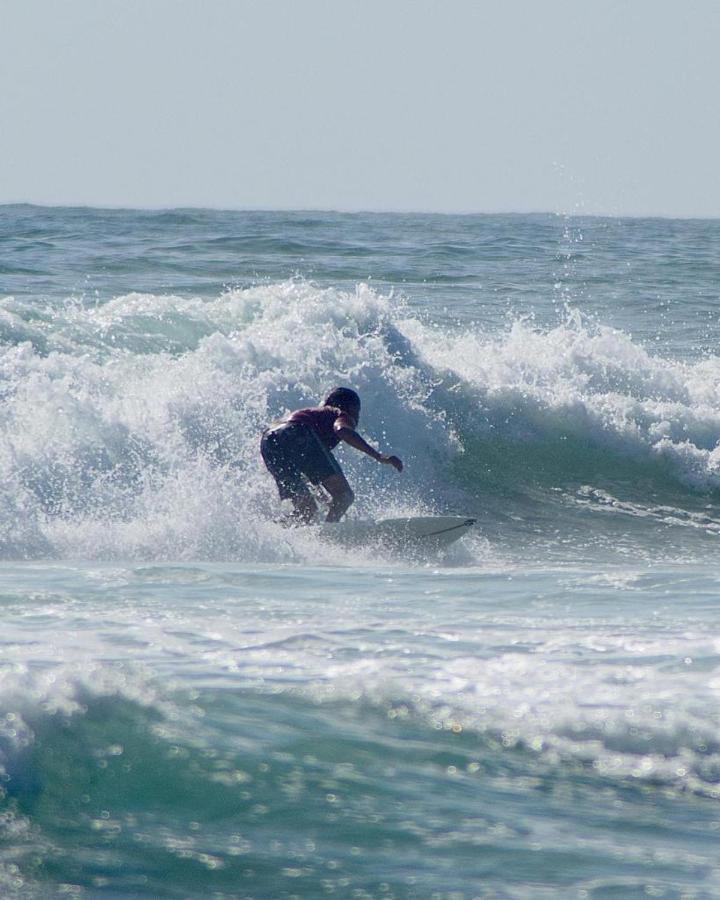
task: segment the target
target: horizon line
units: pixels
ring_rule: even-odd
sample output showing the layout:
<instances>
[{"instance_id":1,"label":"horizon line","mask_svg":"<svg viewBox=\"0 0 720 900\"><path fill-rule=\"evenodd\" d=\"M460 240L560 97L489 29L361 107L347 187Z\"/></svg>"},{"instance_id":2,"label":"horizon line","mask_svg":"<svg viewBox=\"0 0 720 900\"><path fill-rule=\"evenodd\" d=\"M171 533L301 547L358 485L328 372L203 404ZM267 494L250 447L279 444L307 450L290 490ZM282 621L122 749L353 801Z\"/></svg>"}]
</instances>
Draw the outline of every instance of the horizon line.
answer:
<instances>
[{"instance_id":1,"label":"horizon line","mask_svg":"<svg viewBox=\"0 0 720 900\"><path fill-rule=\"evenodd\" d=\"M696 221L716 221L720 219L720 214L625 213L591 212L583 210L565 211L534 209L519 210L515 209L480 210L437 210L417 208L391 209L316 207L308 206L287 207L188 205L163 205L134 206L119 204L58 203L47 203L32 201L1 201L0 209L12 207L28 207L42 209L58 209L121 212L225 212L270 214L281 213L351 215L390 215L454 217L495 216L544 216L562 218L629 219L646 220L650 219Z\"/></svg>"}]
</instances>

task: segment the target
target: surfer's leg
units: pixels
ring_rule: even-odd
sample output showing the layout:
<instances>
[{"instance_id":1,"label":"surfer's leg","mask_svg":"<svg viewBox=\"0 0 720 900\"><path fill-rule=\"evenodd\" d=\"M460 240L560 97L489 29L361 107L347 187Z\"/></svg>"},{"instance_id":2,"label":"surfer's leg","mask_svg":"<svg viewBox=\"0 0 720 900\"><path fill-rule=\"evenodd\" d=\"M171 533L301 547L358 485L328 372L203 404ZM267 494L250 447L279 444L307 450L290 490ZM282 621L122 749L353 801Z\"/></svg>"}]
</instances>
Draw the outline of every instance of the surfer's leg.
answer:
<instances>
[{"instance_id":1,"label":"surfer's leg","mask_svg":"<svg viewBox=\"0 0 720 900\"><path fill-rule=\"evenodd\" d=\"M275 479L281 500L290 500L294 508L291 518L300 523L312 522L317 512L317 505L309 490L298 463L303 454L302 442L298 448L298 429L284 426L266 431L261 442L261 453L267 468Z\"/></svg>"},{"instance_id":2,"label":"surfer's leg","mask_svg":"<svg viewBox=\"0 0 720 900\"><path fill-rule=\"evenodd\" d=\"M354 495L339 464L331 452L323 445L315 432L308 428L306 432L306 441L301 466L303 474L314 485L320 484L331 495L331 501L326 521L335 522L339 520L354 500Z\"/></svg>"},{"instance_id":3,"label":"surfer's leg","mask_svg":"<svg viewBox=\"0 0 720 900\"><path fill-rule=\"evenodd\" d=\"M322 480L322 485L330 494L332 499L326 519L329 522L337 522L347 510L354 500L354 494L343 473L339 473L333 474Z\"/></svg>"}]
</instances>

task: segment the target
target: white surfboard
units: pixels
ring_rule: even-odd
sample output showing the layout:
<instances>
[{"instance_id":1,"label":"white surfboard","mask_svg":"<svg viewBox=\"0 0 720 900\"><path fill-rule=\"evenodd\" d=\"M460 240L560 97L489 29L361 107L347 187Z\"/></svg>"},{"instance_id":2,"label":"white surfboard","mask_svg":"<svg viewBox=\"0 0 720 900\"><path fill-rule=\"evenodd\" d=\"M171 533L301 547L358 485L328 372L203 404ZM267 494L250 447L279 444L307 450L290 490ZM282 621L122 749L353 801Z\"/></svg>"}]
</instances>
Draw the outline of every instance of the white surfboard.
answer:
<instances>
[{"instance_id":1,"label":"white surfboard","mask_svg":"<svg viewBox=\"0 0 720 900\"><path fill-rule=\"evenodd\" d=\"M377 521L369 520L345 520L338 523L325 523L319 527L322 538L346 546L375 546L380 549L436 552L449 546L463 536L477 522L474 518L462 516L426 516L386 519Z\"/></svg>"}]
</instances>

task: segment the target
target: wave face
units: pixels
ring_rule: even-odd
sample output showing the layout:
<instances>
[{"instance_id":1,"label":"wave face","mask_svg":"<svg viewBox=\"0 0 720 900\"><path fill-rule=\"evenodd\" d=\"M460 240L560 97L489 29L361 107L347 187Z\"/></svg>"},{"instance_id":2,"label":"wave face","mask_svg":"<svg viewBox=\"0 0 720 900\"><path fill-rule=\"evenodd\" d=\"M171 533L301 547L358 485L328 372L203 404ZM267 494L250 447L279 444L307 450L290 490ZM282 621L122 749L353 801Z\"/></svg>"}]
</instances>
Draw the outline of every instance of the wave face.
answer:
<instances>
[{"instance_id":1,"label":"wave face","mask_svg":"<svg viewBox=\"0 0 720 900\"><path fill-rule=\"evenodd\" d=\"M716 356L684 361L655 354L623 332L567 310L553 327L517 318L498 331L482 325L442 326L414 308L406 297L361 283L350 288L326 287L298 277L245 288L229 288L210 298L130 292L100 303L72 302L39 314L37 301L7 297L1 303L8 339L0 354L2 398L0 551L5 558L43 557L265 559L304 551L285 539L279 552L277 531L267 524L278 512L272 484L259 461L258 440L265 425L293 408L317 402L335 383L352 384L364 397L363 427L369 439L402 455L409 465L400 479L345 448L339 453L360 498L356 509L363 515L457 511L484 516L486 526L508 541L552 528L604 532L600 511L637 524L690 526L701 541L720 530L715 500L720 482L720 364Z\"/></svg>"}]
</instances>

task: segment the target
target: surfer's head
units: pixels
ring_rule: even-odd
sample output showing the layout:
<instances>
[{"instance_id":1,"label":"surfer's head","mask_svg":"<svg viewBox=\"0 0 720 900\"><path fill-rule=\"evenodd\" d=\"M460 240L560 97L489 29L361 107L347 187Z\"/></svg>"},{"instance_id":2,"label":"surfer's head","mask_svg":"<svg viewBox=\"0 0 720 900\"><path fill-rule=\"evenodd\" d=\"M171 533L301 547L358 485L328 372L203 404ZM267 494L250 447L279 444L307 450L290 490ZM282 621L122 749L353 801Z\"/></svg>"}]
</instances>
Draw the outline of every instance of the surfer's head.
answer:
<instances>
[{"instance_id":1,"label":"surfer's head","mask_svg":"<svg viewBox=\"0 0 720 900\"><path fill-rule=\"evenodd\" d=\"M360 396L352 389L344 387L336 387L327 396L324 402L324 406L330 406L338 408L352 416L358 422L361 406Z\"/></svg>"}]
</instances>

